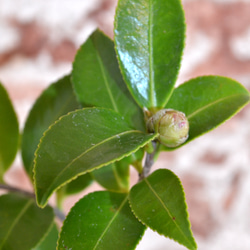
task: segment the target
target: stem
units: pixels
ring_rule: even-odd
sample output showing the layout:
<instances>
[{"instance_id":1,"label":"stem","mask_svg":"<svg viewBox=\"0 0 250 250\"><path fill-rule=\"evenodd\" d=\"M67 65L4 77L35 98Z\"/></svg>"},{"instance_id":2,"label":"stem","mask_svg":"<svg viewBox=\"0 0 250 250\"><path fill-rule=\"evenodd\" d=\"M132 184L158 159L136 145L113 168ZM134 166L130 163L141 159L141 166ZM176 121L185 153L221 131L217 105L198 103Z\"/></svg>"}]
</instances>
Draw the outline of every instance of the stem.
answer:
<instances>
[{"instance_id":1,"label":"stem","mask_svg":"<svg viewBox=\"0 0 250 250\"><path fill-rule=\"evenodd\" d=\"M17 193L22 194L31 198L35 199L35 194L27 191L16 188L5 184L0 184L0 189L6 190L8 191Z\"/></svg>"},{"instance_id":2,"label":"stem","mask_svg":"<svg viewBox=\"0 0 250 250\"><path fill-rule=\"evenodd\" d=\"M0 189L6 190L12 192L22 194L30 198L35 199L36 197L34 193L19 189L5 184L0 184ZM62 222L64 221L65 217L65 215L57 208L50 206L52 207L57 218Z\"/></svg>"},{"instance_id":3,"label":"stem","mask_svg":"<svg viewBox=\"0 0 250 250\"><path fill-rule=\"evenodd\" d=\"M58 209L62 211L63 209L63 203L65 196L65 187L66 186L62 187L56 192L56 204Z\"/></svg>"},{"instance_id":4,"label":"stem","mask_svg":"<svg viewBox=\"0 0 250 250\"><path fill-rule=\"evenodd\" d=\"M152 145L154 150L153 151L152 153L148 153L146 154L146 158L142 173L140 174L139 175L139 181L143 180L145 178L149 175L152 165L153 167L154 161L154 155L155 157L157 143L154 141L152 141Z\"/></svg>"},{"instance_id":5,"label":"stem","mask_svg":"<svg viewBox=\"0 0 250 250\"><path fill-rule=\"evenodd\" d=\"M62 222L64 221L66 217L62 211L55 207L52 207L54 211L55 216Z\"/></svg>"}]
</instances>

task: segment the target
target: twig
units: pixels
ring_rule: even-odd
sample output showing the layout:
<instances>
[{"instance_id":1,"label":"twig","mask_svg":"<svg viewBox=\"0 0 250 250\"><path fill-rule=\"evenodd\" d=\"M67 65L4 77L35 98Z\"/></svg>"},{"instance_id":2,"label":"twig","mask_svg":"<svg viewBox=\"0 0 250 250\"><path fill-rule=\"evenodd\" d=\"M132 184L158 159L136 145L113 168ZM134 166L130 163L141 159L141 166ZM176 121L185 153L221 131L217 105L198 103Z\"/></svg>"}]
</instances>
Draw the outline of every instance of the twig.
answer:
<instances>
[{"instance_id":1,"label":"twig","mask_svg":"<svg viewBox=\"0 0 250 250\"><path fill-rule=\"evenodd\" d=\"M5 190L12 192L13 192L17 193L22 194L33 199L37 198L36 197L34 193L30 192L17 188L4 184L0 184L0 189ZM58 208L50 206L53 208L53 209L56 217L62 222L64 221L66 217L65 216Z\"/></svg>"},{"instance_id":2,"label":"twig","mask_svg":"<svg viewBox=\"0 0 250 250\"><path fill-rule=\"evenodd\" d=\"M35 194L24 190L22 190L18 188L13 187L5 184L0 184L0 189L6 190L8 191L17 193L22 194L31 198L35 199Z\"/></svg>"},{"instance_id":3,"label":"twig","mask_svg":"<svg viewBox=\"0 0 250 250\"><path fill-rule=\"evenodd\" d=\"M64 221L66 217L62 211L55 207L52 207L54 211L55 216L62 222Z\"/></svg>"},{"instance_id":4,"label":"twig","mask_svg":"<svg viewBox=\"0 0 250 250\"><path fill-rule=\"evenodd\" d=\"M139 181L140 181L149 175L152 165L153 167L154 162L154 158L156 150L157 143L154 141L152 141L152 143L154 150L151 154L147 153L146 156L145 162L142 173L139 176Z\"/></svg>"}]
</instances>

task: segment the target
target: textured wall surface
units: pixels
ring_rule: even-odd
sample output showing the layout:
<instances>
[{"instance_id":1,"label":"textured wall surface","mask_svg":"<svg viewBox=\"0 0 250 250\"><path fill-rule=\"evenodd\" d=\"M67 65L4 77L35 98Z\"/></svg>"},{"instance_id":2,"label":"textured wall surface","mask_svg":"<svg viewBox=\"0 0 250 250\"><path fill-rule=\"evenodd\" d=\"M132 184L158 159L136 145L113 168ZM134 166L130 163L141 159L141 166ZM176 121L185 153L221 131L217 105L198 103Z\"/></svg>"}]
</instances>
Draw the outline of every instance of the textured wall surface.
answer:
<instances>
[{"instance_id":1,"label":"textured wall surface","mask_svg":"<svg viewBox=\"0 0 250 250\"><path fill-rule=\"evenodd\" d=\"M14 103L22 129L30 108L35 100L46 87L60 77L70 72L73 59L77 49L95 28L99 27L112 38L113 32L113 19L117 0L97 0L85 1L79 0L69 1L63 0L37 1L25 0L0 0L0 80L7 89ZM200 250L250 250L250 126L250 105L232 119L220 127L174 152L163 153L154 168L168 168L175 172L181 179L185 190L192 228ZM236 79L250 90L250 0L185 0L183 2L186 13L187 30L186 47L178 84L193 77L211 74L222 75ZM170 240L160 236L148 230L137 249L142 250L180 250L185 248ZM22 169L22 164L19 156L5 176L5 180L10 184L27 189L31 188ZM68 199L65 203L66 212L71 207L73 202L82 195ZM137 179L132 169L132 180ZM91 189L100 187L94 185Z\"/></svg>"}]
</instances>

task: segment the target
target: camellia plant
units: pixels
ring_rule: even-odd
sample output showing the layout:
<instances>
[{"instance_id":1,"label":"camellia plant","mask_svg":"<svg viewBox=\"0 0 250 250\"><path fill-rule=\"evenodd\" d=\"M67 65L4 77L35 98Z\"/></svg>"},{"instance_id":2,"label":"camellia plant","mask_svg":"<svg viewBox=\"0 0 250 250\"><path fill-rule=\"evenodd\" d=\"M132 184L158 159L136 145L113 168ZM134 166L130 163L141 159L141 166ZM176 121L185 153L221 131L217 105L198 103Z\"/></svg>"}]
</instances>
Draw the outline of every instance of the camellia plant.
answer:
<instances>
[{"instance_id":1,"label":"camellia plant","mask_svg":"<svg viewBox=\"0 0 250 250\"><path fill-rule=\"evenodd\" d=\"M0 84L0 188L10 191L0 197L0 249L8 250L13 249L59 250L68 249L135 249L144 232L147 227L183 245L188 249L198 249L191 231L183 189L179 178L169 169L159 169L151 173L151 167L161 152L175 150L214 128L230 118L248 103L250 99L249 92L235 80L219 76L202 76L188 81L175 88L175 83L179 72L184 45L185 33L185 22L183 9L180 0L119 0L115 16L113 41L98 30L93 33L77 52L71 74L61 79L47 88L36 101L29 114L21 138L19 134L17 118L5 88ZM3 176L14 159L20 143L24 168L34 186L34 194L8 186L4 181ZM60 210L65 197L83 190L94 181L98 182L106 190L89 193L76 203L64 219ZM130 187L130 165L138 171L138 181L134 186ZM48 204L51 194L55 194L57 205L56 209ZM64 221L60 230L55 221L56 216Z\"/></svg>"}]
</instances>

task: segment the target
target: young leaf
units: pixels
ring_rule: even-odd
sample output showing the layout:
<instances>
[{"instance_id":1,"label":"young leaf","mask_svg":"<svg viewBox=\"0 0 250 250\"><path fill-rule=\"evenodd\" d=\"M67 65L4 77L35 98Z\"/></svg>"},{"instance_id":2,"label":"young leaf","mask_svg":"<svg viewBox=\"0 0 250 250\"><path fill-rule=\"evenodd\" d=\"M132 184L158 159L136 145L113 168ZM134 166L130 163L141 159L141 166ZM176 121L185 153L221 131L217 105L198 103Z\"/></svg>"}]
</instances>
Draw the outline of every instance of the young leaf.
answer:
<instances>
[{"instance_id":1,"label":"young leaf","mask_svg":"<svg viewBox=\"0 0 250 250\"><path fill-rule=\"evenodd\" d=\"M129 1L125 0L119 0L116 12L114 33L115 37L115 43L119 61L124 78L133 96L141 107L153 108L156 107L160 108L164 107L171 94L179 71L181 58L184 46L185 30L185 23L183 10L180 1L176 0L133 0Z\"/></svg>"},{"instance_id":2,"label":"young leaf","mask_svg":"<svg viewBox=\"0 0 250 250\"><path fill-rule=\"evenodd\" d=\"M250 94L243 86L234 80L225 77L217 76L202 76L188 81L175 89L169 101L166 106L166 108L170 108L184 112L188 119L190 128L188 142L201 135L211 130L230 118L247 104L250 99Z\"/></svg>"},{"instance_id":3,"label":"young leaf","mask_svg":"<svg viewBox=\"0 0 250 250\"><path fill-rule=\"evenodd\" d=\"M48 199L52 192L78 176L102 166L107 165L124 157L136 151L155 138L158 135L146 134L137 130L132 130L124 120L123 117L114 111L102 108L87 108L69 113L58 120L44 135L36 152L34 172L36 194L38 204L42 207L46 205Z\"/></svg>"},{"instance_id":4,"label":"young leaf","mask_svg":"<svg viewBox=\"0 0 250 250\"><path fill-rule=\"evenodd\" d=\"M93 107L93 106L109 108L121 114L129 123L131 127L144 131L145 131L145 127L143 115L141 108L136 103L128 90L126 85L120 72L114 48L114 43L106 36L97 29L82 46L79 50L73 63L72 80L77 97L83 106Z\"/></svg>"},{"instance_id":5,"label":"young leaf","mask_svg":"<svg viewBox=\"0 0 250 250\"><path fill-rule=\"evenodd\" d=\"M46 208L42 209L37 206L34 199L16 195L17 194L7 194L0 197L0 249L8 249L29 250L39 243L39 242L45 235L52 225L54 216L52 207L47 206Z\"/></svg>"},{"instance_id":6,"label":"young leaf","mask_svg":"<svg viewBox=\"0 0 250 250\"><path fill-rule=\"evenodd\" d=\"M122 194L105 191L101 191L99 192L95 192L88 195L83 198L72 208L64 222L59 238L57 250L74 249L114 249L131 250L135 248L142 236L145 230L145 228L135 217L131 211L128 203L127 194Z\"/></svg>"},{"instance_id":7,"label":"young leaf","mask_svg":"<svg viewBox=\"0 0 250 250\"><path fill-rule=\"evenodd\" d=\"M48 233L44 239L40 242L38 246L32 249L33 250L55 250L57 245L58 235L58 230L56 225L55 223Z\"/></svg>"},{"instance_id":8,"label":"young leaf","mask_svg":"<svg viewBox=\"0 0 250 250\"><path fill-rule=\"evenodd\" d=\"M190 224L188 218L187 209L185 201L183 189L180 181L177 176L169 170L165 169L161 169L154 172L148 177L144 179L132 188L129 197L129 202L130 200L132 210L142 223L161 234L174 240L190 249L197 249L197 247L190 228Z\"/></svg>"},{"instance_id":9,"label":"young leaf","mask_svg":"<svg viewBox=\"0 0 250 250\"><path fill-rule=\"evenodd\" d=\"M25 125L22 138L22 157L24 164L26 170L30 177L32 177L33 164L34 156L35 151L43 134L48 128L52 124L61 116L79 107L79 105L73 92L70 80L70 76L66 76L55 83L49 86L41 95L36 101L30 112Z\"/></svg>"},{"instance_id":10,"label":"young leaf","mask_svg":"<svg viewBox=\"0 0 250 250\"><path fill-rule=\"evenodd\" d=\"M96 181L106 189L110 191L117 192L128 192L129 190L129 164L123 161L123 159L120 161L118 161L103 167L99 169L97 169L91 172L91 173Z\"/></svg>"},{"instance_id":11,"label":"young leaf","mask_svg":"<svg viewBox=\"0 0 250 250\"><path fill-rule=\"evenodd\" d=\"M19 130L17 118L14 109L10 100L7 92L1 83L0 84L0 182L1 182L5 171L6 171L11 164L14 159L15 158L18 147L19 139Z\"/></svg>"}]
</instances>

